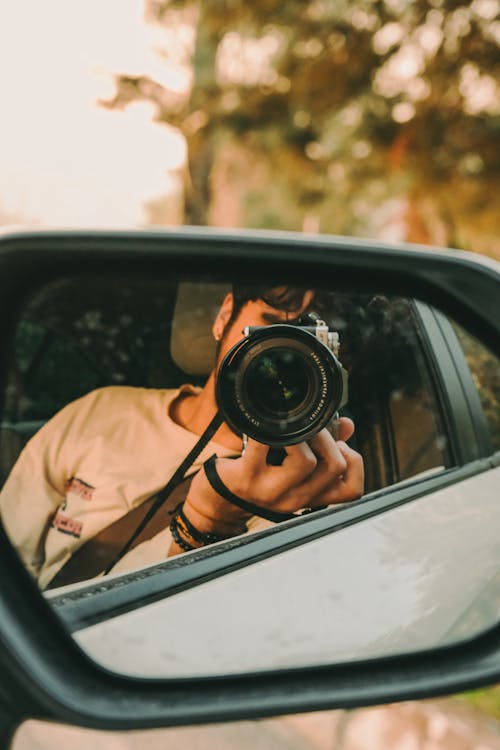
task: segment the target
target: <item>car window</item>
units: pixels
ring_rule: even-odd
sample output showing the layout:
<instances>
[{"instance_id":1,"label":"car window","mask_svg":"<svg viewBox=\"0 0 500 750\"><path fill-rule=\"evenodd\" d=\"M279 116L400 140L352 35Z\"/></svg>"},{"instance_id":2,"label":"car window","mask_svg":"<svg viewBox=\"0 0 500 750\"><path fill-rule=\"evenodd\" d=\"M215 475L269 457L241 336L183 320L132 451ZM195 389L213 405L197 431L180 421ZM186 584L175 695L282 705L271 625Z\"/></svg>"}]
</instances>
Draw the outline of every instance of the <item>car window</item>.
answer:
<instances>
[{"instance_id":1,"label":"car window","mask_svg":"<svg viewBox=\"0 0 500 750\"><path fill-rule=\"evenodd\" d=\"M67 404L98 388L117 385L152 388L175 388L187 382L201 387L209 374L193 373L196 350L202 348L202 334L195 334L196 327L207 326L207 315L214 316L216 308L211 298L201 308L200 297L208 288L219 303L227 287L214 284L193 286L149 282L124 283L94 279L76 285L70 280L62 280L35 298L28 307L17 328L10 368L1 433L1 469L4 482L25 443L55 414ZM440 407L421 348L414 306L411 300L334 293L329 295L324 314L340 334L340 358L349 373L349 399L341 414L354 420L356 430L349 444L363 455L365 469L365 493L371 492L448 464L445 429L440 416ZM192 297L185 301L186 291L198 299L198 313ZM183 303L174 309L176 299Z\"/></svg>"},{"instance_id":2,"label":"car window","mask_svg":"<svg viewBox=\"0 0 500 750\"><path fill-rule=\"evenodd\" d=\"M500 450L500 371L498 365L498 359L483 343L479 341L457 323L453 321L452 324L468 364L487 422L492 445L495 450Z\"/></svg>"},{"instance_id":3,"label":"car window","mask_svg":"<svg viewBox=\"0 0 500 750\"><path fill-rule=\"evenodd\" d=\"M356 425L353 443L362 453L365 466L365 492L374 491L429 471L438 470L452 463L448 452L446 428L441 417L442 408L430 371L429 362L423 351L419 318L413 301L400 299L390 301L382 297L351 299L343 301L338 327L342 332L343 350L350 373L349 387L350 397L346 411L353 419Z\"/></svg>"}]
</instances>

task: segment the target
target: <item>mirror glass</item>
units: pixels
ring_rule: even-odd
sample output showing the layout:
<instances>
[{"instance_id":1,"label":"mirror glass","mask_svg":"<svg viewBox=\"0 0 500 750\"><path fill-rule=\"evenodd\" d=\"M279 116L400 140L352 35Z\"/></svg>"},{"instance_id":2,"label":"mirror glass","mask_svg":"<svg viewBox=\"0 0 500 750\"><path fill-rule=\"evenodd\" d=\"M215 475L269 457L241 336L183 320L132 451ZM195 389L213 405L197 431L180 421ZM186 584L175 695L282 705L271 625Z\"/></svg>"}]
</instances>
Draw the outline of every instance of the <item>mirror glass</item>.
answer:
<instances>
[{"instance_id":1,"label":"mirror glass","mask_svg":"<svg viewBox=\"0 0 500 750\"><path fill-rule=\"evenodd\" d=\"M467 474L467 465L500 450L500 371L498 358L455 322L418 300L326 288L250 285L225 279L113 277L61 278L36 291L26 300L6 358L8 366L0 431L1 521L19 556L82 647L101 664L120 672L143 676L190 676L321 664L417 650L470 637L499 621L500 581L498 469ZM223 576L217 570L217 552L242 549L253 537L263 539L250 564L239 563ZM103 614L103 582L107 591L144 585L144 597ZM217 474L227 491L267 512L263 518L221 496L202 466L215 453ZM279 551L280 531L310 528L315 530L306 544L287 537L286 549ZM196 565L197 585L177 584ZM218 410L223 416L209 435L205 432ZM336 529L337 513L354 513ZM190 480L172 484L175 473ZM389 511L382 506L387 498L395 499Z\"/></svg>"}]
</instances>

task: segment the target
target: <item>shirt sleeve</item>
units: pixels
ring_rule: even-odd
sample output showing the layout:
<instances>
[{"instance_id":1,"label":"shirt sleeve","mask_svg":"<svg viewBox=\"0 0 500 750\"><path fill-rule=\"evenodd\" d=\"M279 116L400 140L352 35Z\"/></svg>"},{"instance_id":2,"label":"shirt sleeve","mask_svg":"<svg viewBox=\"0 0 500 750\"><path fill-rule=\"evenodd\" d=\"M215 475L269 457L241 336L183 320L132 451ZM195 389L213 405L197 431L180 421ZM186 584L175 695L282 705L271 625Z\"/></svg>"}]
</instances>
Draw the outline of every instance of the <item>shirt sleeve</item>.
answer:
<instances>
[{"instance_id":1,"label":"shirt sleeve","mask_svg":"<svg viewBox=\"0 0 500 750\"><path fill-rule=\"evenodd\" d=\"M58 509L64 507L65 497L64 479L66 472L63 446L66 426L71 419L72 403L58 413L37 432L25 446L0 492L0 517L7 535L29 571L37 578L45 561L45 541L48 530Z\"/></svg>"}]
</instances>

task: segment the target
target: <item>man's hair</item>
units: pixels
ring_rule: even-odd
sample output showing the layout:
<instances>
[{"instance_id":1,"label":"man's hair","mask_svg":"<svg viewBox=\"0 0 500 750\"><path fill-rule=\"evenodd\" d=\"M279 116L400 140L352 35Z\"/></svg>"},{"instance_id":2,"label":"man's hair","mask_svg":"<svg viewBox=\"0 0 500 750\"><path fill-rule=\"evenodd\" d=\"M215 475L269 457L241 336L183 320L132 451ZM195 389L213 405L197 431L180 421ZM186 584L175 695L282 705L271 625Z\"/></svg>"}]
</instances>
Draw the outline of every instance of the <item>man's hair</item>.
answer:
<instances>
[{"instance_id":1,"label":"man's hair","mask_svg":"<svg viewBox=\"0 0 500 750\"><path fill-rule=\"evenodd\" d=\"M304 297L309 287L268 286L262 285L233 285L233 308L230 320L227 325L230 326L237 317L243 307L247 302L261 300L270 306L278 310L293 314L301 311Z\"/></svg>"}]
</instances>

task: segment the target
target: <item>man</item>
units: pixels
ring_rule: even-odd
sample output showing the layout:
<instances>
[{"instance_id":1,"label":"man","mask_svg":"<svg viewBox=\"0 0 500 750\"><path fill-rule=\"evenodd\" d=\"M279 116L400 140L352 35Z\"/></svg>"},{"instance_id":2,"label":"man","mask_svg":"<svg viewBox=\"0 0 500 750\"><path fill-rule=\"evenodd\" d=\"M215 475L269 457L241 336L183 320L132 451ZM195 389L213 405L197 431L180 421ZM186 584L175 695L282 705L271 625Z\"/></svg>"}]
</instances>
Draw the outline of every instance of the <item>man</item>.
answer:
<instances>
[{"instance_id":1,"label":"man","mask_svg":"<svg viewBox=\"0 0 500 750\"><path fill-rule=\"evenodd\" d=\"M92 392L61 410L35 435L23 451L0 494L0 512L4 526L18 552L43 589L51 582L78 548L142 504L163 487L209 425L216 412L215 387L217 369L225 354L242 336L244 326L293 321L313 306L314 292L279 288L237 288L226 296L211 329L218 344L216 365L201 391L186 385L178 391L109 386ZM216 471L226 488L237 497L258 507L283 513L353 500L363 492L363 466L361 457L345 444L355 428L349 419L341 419L337 441L325 430L320 431L311 441L287 448L287 455L281 467L266 464L268 447L251 440L241 456L241 438L223 424L189 470L198 470L212 454L217 454ZM181 509L181 515L151 539L130 550L112 570L118 572L156 562L184 551L258 527L261 522L216 492L203 469L195 475Z\"/></svg>"}]
</instances>

